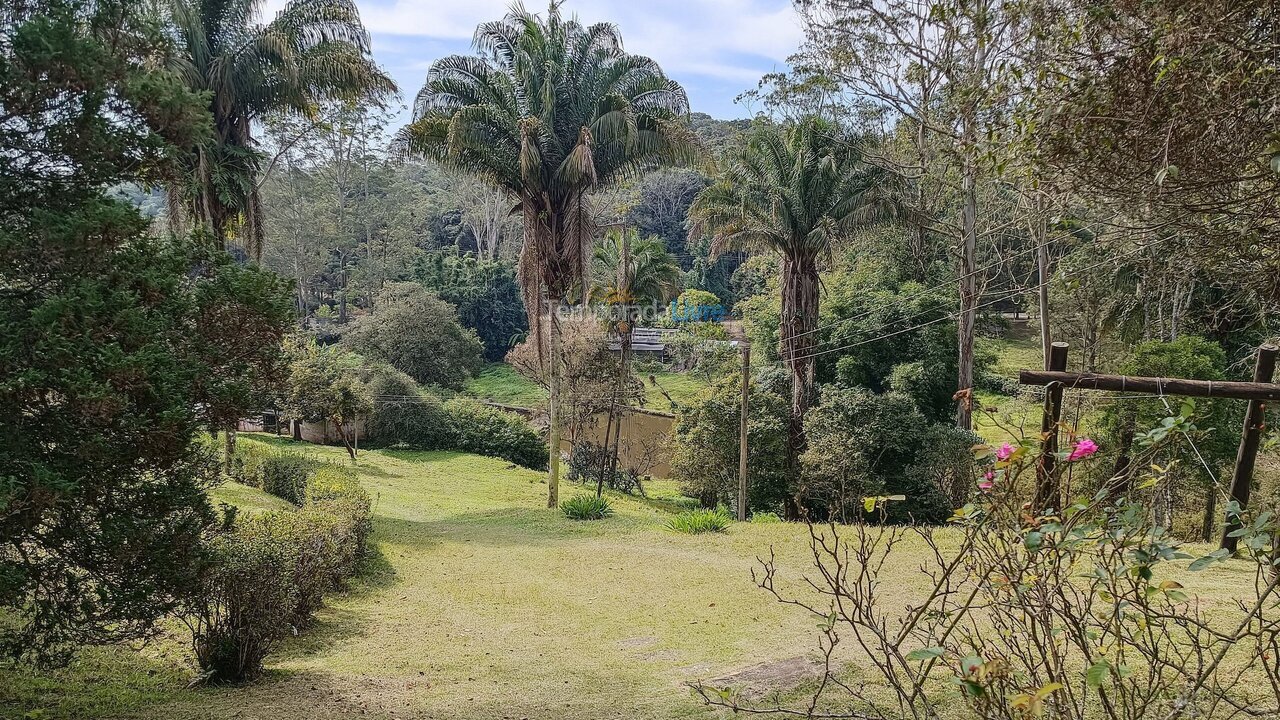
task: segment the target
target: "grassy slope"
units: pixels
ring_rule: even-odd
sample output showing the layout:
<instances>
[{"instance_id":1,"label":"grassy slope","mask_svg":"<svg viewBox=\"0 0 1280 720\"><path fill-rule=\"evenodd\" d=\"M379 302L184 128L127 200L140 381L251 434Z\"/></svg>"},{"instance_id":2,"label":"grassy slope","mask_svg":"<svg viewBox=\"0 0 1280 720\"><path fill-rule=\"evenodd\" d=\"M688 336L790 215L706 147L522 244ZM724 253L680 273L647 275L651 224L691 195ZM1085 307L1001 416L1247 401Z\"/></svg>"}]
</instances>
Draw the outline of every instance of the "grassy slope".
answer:
<instances>
[{"instance_id":1,"label":"grassy slope","mask_svg":"<svg viewBox=\"0 0 1280 720\"><path fill-rule=\"evenodd\" d=\"M546 392L504 363L495 363L487 366L474 378L467 383L465 391L468 395L494 402L522 407L531 407L542 402ZM690 401L709 385L702 379L689 374L662 371L651 374L678 404ZM656 385L649 382L649 373L638 373L646 389L643 407L666 412L670 411L670 404Z\"/></svg>"},{"instance_id":2,"label":"grassy slope","mask_svg":"<svg viewBox=\"0 0 1280 720\"><path fill-rule=\"evenodd\" d=\"M532 382L515 371L511 366L504 363L493 363L486 366L466 384L465 391L468 395L494 402L522 407L531 407L541 402L545 397L545 392Z\"/></svg>"},{"instance_id":3,"label":"grassy slope","mask_svg":"<svg viewBox=\"0 0 1280 720\"><path fill-rule=\"evenodd\" d=\"M92 650L68 670L50 674L0 670L0 717L19 717L34 709L44 718L245 718L314 720L362 715L375 718L594 720L609 718L640 720L712 716L692 699L684 682L721 677L749 666L812 654L815 644L814 620L779 605L750 581L757 557L776 551L787 592L798 591L799 574L808 570L807 531L796 524L736 525L726 535L690 537L665 531L666 503L614 496L616 516L604 522L574 523L543 507L545 492L540 473L512 469L501 461L456 453L365 452L360 463L365 484L376 498L375 539L381 552L370 578L323 609L318 627L291 641L273 658L266 678L246 688L182 689L192 675L186 650L176 639L155 643L140 655L120 649ZM906 547L881 586L887 608L901 607L924 580L916 569L919 548ZM1222 596L1243 579L1237 569L1220 569L1186 580L1189 588ZM250 488L231 486L218 491L219 498L254 510L278 506L278 501ZM311 448L335 461L343 459L340 448ZM672 495L669 483L654 483L656 493Z\"/></svg>"},{"instance_id":4,"label":"grassy slope","mask_svg":"<svg viewBox=\"0 0 1280 720\"><path fill-rule=\"evenodd\" d=\"M1030 436L1038 433L1041 419L1041 403L1021 397L1015 398L979 390L977 400L983 410L976 412L974 417L975 429L982 438L990 442L1000 442L1024 435ZM984 341L985 346L995 352L997 359L991 371L1003 376L1016 379L1020 369L1043 367L1042 350L1037 336L1027 338L990 340Z\"/></svg>"},{"instance_id":5,"label":"grassy slope","mask_svg":"<svg viewBox=\"0 0 1280 720\"><path fill-rule=\"evenodd\" d=\"M699 717L705 714L682 683L722 675L755 663L806 654L813 646L810 619L784 609L751 584L750 567L775 542L798 569L805 552L802 527L744 524L726 535L691 537L665 531L666 502L614 497L617 514L606 522L578 524L545 507L545 486L539 473L512 469L502 461L456 453L365 452L360 464L364 483L376 497L376 535L384 567L369 583L331 601L318 627L289 643L273 660L267 679L246 688L181 689L192 674L185 650L175 639L158 643L139 656L121 649L92 650L68 670L50 674L0 670L0 718L39 708L44 717L249 718L329 718L366 711L372 717L593 719ZM219 490L216 497L256 511L277 506L279 501L253 489L233 485ZM341 461L341 449L308 448ZM658 496L675 494L659 480L652 489Z\"/></svg>"}]
</instances>

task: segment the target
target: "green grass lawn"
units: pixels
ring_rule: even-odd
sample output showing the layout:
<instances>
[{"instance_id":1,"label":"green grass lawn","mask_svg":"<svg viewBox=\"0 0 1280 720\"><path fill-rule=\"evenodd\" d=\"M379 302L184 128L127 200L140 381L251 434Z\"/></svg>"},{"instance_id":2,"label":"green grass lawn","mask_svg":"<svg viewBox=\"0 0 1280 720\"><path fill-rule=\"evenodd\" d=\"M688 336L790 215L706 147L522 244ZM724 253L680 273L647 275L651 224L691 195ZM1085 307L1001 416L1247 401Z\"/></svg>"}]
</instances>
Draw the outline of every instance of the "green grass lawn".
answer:
<instances>
[{"instance_id":1,"label":"green grass lawn","mask_svg":"<svg viewBox=\"0 0 1280 720\"><path fill-rule=\"evenodd\" d=\"M194 673L183 636L176 632L141 649L107 648L86 651L70 668L50 673L0 668L0 717L90 719L100 718L316 720L338 717L569 720L658 720L719 717L696 702L685 683L726 677L743 670L805 668L816 647L815 619L781 605L753 584L750 573L758 558L776 552L785 592L805 593L800 577L809 569L806 527L793 524L736 524L724 535L685 536L664 529L676 495L674 484L657 480L650 485L654 499L611 496L617 514L606 520L578 524L545 507L543 476L494 459L444 452L366 451L359 462L363 481L375 499L375 557L370 574L320 612L318 626L291 640L269 660L268 675L247 687L184 689ZM924 588L916 548L908 547L880 581L886 608L899 608ZM1242 566L1204 572L1186 581L1189 590L1222 595L1244 579ZM280 507L280 501L251 488L231 484L216 491L215 498L253 511ZM306 446L307 450L341 462L342 449ZM562 497L583 491L568 484Z\"/></svg>"},{"instance_id":2,"label":"green grass lawn","mask_svg":"<svg viewBox=\"0 0 1280 720\"><path fill-rule=\"evenodd\" d=\"M637 373L645 386L644 408L666 412L672 412L671 403L663 393L664 389L677 404L683 405L695 401L710 385L704 378L692 374L667 371L659 371L651 373ZM650 381L650 375L656 383Z\"/></svg>"},{"instance_id":3,"label":"green grass lawn","mask_svg":"<svg viewBox=\"0 0 1280 720\"><path fill-rule=\"evenodd\" d=\"M468 381L465 387L465 393L474 397L498 403L521 407L532 407L543 401L546 396L545 391L534 383L518 373L509 365L502 363L492 363L485 366L475 377Z\"/></svg>"}]
</instances>

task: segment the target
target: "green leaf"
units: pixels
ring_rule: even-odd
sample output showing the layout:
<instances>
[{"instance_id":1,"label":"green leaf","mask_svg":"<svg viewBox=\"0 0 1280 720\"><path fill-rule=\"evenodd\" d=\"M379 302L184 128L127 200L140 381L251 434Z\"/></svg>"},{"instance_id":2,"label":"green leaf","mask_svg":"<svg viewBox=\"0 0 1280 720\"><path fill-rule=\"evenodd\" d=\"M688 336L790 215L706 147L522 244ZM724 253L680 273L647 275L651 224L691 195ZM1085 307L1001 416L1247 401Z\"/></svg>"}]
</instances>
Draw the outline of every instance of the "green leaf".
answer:
<instances>
[{"instance_id":1,"label":"green leaf","mask_svg":"<svg viewBox=\"0 0 1280 720\"><path fill-rule=\"evenodd\" d=\"M1192 571L1198 571L1218 562L1225 560L1230 554L1228 550L1224 549L1219 549L1192 562L1188 569Z\"/></svg>"},{"instance_id":2,"label":"green leaf","mask_svg":"<svg viewBox=\"0 0 1280 720\"><path fill-rule=\"evenodd\" d=\"M1091 666L1088 669L1086 673L1086 683L1088 687L1096 689L1100 687L1110 671L1111 665L1105 658L1101 658Z\"/></svg>"},{"instance_id":3,"label":"green leaf","mask_svg":"<svg viewBox=\"0 0 1280 720\"><path fill-rule=\"evenodd\" d=\"M922 661L942 657L946 652L944 648L938 647L929 647L914 650L907 654L906 658L910 661Z\"/></svg>"}]
</instances>

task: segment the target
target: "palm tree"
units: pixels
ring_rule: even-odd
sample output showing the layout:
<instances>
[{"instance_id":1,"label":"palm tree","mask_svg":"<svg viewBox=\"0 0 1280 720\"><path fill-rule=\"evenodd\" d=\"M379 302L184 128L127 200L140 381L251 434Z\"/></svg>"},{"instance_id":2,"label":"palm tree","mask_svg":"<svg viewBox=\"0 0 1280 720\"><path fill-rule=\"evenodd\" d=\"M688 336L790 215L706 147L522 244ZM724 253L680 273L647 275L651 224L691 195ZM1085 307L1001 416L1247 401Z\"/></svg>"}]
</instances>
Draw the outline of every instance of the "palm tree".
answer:
<instances>
[{"instance_id":1,"label":"palm tree","mask_svg":"<svg viewBox=\"0 0 1280 720\"><path fill-rule=\"evenodd\" d=\"M620 362L607 420L604 446L609 448L612 435L612 449L607 458L607 467L602 467L597 485L597 498L602 494L604 478L616 470L621 427L617 402L630 375L632 332L642 306L648 302L660 307L678 292L682 275L677 259L666 251L665 242L655 237L640 239L637 229L609 229L602 243L596 246L594 254L596 267L608 280L594 289L614 311L610 317L612 329L619 337Z\"/></svg>"},{"instance_id":2,"label":"palm tree","mask_svg":"<svg viewBox=\"0 0 1280 720\"><path fill-rule=\"evenodd\" d=\"M636 305L647 302L663 305L679 291L682 272L675 257L667 252L663 241L656 237L640 239L636 228L608 230L602 242L595 247L594 256L597 269L606 281L595 286L594 293L608 301L615 300Z\"/></svg>"},{"instance_id":3,"label":"palm tree","mask_svg":"<svg viewBox=\"0 0 1280 720\"><path fill-rule=\"evenodd\" d=\"M818 264L839 239L852 233L859 224L880 218L891 209L884 171L864 163L856 145L828 124L812 118L786 127L767 125L755 129L744 144L733 153L719 179L700 193L690 208L691 237L712 236L712 255L729 248L768 248L781 258L781 352L793 376L788 445L788 481L796 484L799 456L805 446L803 418L812 401L819 298ZM789 491L786 513L791 520L799 516L799 503Z\"/></svg>"},{"instance_id":4,"label":"palm tree","mask_svg":"<svg viewBox=\"0 0 1280 720\"><path fill-rule=\"evenodd\" d=\"M213 130L211 138L191 149L185 164L185 177L169 186L170 219L191 218L211 231L221 248L233 234L247 251L258 258L262 248L263 227L259 194L261 158L252 138L252 124L268 113L293 113L315 119L320 102L332 101L350 103L379 99L397 91L393 82L372 62L368 37L353 0L291 0L270 23L258 23L263 0L162 0L161 6L172 28L173 45L166 61L192 90L208 94Z\"/></svg>"},{"instance_id":5,"label":"palm tree","mask_svg":"<svg viewBox=\"0 0 1280 720\"><path fill-rule=\"evenodd\" d=\"M558 505L560 420L559 415L559 332L555 311L573 288L587 278L587 266L594 234L589 191L656 163L689 160L695 147L692 134L681 118L689 113L686 93L651 59L625 53L617 26L604 23L588 26L562 16L559 0L554 0L543 19L516 3L504 19L480 25L473 42L478 56L449 56L434 63L415 102L414 119L397 137L406 154L431 159L468 172L509 193L524 225L518 273L537 346L547 348L551 418L548 506ZM546 340L543 331L542 308L546 309Z\"/></svg>"}]
</instances>

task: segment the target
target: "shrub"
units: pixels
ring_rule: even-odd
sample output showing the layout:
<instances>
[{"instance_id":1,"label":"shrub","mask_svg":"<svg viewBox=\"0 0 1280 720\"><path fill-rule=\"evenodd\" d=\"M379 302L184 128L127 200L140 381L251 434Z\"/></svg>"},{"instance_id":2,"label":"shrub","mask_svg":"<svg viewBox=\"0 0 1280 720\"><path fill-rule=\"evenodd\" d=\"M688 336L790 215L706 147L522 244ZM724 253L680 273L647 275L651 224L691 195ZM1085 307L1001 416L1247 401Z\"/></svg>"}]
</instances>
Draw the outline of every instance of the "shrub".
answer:
<instances>
[{"instance_id":1,"label":"shrub","mask_svg":"<svg viewBox=\"0 0 1280 720\"><path fill-rule=\"evenodd\" d=\"M603 446L588 442L580 442L573 445L568 464L567 478L572 482L594 484L599 481L601 473L605 472L604 487L629 494L641 488L639 473L633 468L624 468L620 465L611 472L606 472L604 468L612 456L611 451Z\"/></svg>"},{"instance_id":2,"label":"shrub","mask_svg":"<svg viewBox=\"0 0 1280 720\"><path fill-rule=\"evenodd\" d=\"M316 467L317 461L309 455L292 451L277 451L268 454L261 462L261 487L264 491L297 505L302 503L306 496L306 485L309 473Z\"/></svg>"},{"instance_id":3,"label":"shrub","mask_svg":"<svg viewBox=\"0 0 1280 720\"><path fill-rule=\"evenodd\" d=\"M769 512L760 512L751 514L750 522L754 524L774 524L781 523L782 519L775 513Z\"/></svg>"},{"instance_id":4,"label":"shrub","mask_svg":"<svg viewBox=\"0 0 1280 720\"><path fill-rule=\"evenodd\" d=\"M393 368L383 367L370 372L365 381L371 396L377 399L365 425L370 447L383 447L401 445L420 450L439 450L449 448L453 438L449 419L439 399L427 393L408 375Z\"/></svg>"},{"instance_id":5,"label":"shrub","mask_svg":"<svg viewBox=\"0 0 1280 720\"><path fill-rule=\"evenodd\" d=\"M714 532L725 532L732 523L732 519L726 511L720 508L713 510L699 509L682 512L672 517L667 523L667 527L674 531L689 534L698 534Z\"/></svg>"},{"instance_id":6,"label":"shrub","mask_svg":"<svg viewBox=\"0 0 1280 720\"><path fill-rule=\"evenodd\" d=\"M261 673L263 660L277 643L291 631L290 619L297 604L297 587L294 581L295 549L274 534L246 528L246 524L238 524L236 528L215 537L210 543L213 562L195 602L184 618L192 632L193 649L204 678L211 682L238 682L252 679Z\"/></svg>"},{"instance_id":7,"label":"shrub","mask_svg":"<svg viewBox=\"0 0 1280 720\"><path fill-rule=\"evenodd\" d=\"M803 496L812 515L849 522L863 515L863 498L881 495L905 495L908 499L890 505L885 519L891 522L941 522L951 515L953 499L962 504L972 486L970 447L978 440L974 436L928 420L910 397L896 392L878 394L862 387L823 386L820 405L811 410L804 421L809 445L802 457L804 476Z\"/></svg>"},{"instance_id":8,"label":"shrub","mask_svg":"<svg viewBox=\"0 0 1280 720\"><path fill-rule=\"evenodd\" d=\"M561 503L561 510L568 519L582 521L603 519L613 514L613 510L606 499L589 494L580 494Z\"/></svg>"},{"instance_id":9,"label":"shrub","mask_svg":"<svg viewBox=\"0 0 1280 720\"><path fill-rule=\"evenodd\" d=\"M368 539L372 531L372 503L368 492L360 485L356 472L350 468L328 464L319 467L310 479L308 487L308 508L324 512L333 516L337 522L330 528L336 539L333 585L338 585L343 580L357 574L360 563L368 554Z\"/></svg>"},{"instance_id":10,"label":"shrub","mask_svg":"<svg viewBox=\"0 0 1280 720\"><path fill-rule=\"evenodd\" d=\"M455 450L501 458L518 465L533 469L542 469L546 467L549 452L546 444L527 422L518 415L488 407L476 401L458 398L450 400L444 404L453 436L452 446Z\"/></svg>"},{"instance_id":11,"label":"shrub","mask_svg":"<svg viewBox=\"0 0 1280 720\"><path fill-rule=\"evenodd\" d=\"M679 410L671 434L671 460L672 478L679 481L682 493L696 498L709 507L720 503L733 504L736 499L739 459L740 379L723 378L714 384L711 391ZM780 510L788 491L786 473L786 444L790 399L790 378L782 369L766 369L755 374L750 385L748 435L748 507L764 510Z\"/></svg>"},{"instance_id":12,"label":"shrub","mask_svg":"<svg viewBox=\"0 0 1280 720\"><path fill-rule=\"evenodd\" d=\"M240 532L250 534L259 534L287 549L286 556L291 566L292 604L287 621L295 631L308 626L313 622L315 612L323 606L323 594L334 586L338 578L340 557L343 552L337 530L339 517L322 509L306 507L296 511L281 511L261 514L246 519Z\"/></svg>"},{"instance_id":13,"label":"shrub","mask_svg":"<svg viewBox=\"0 0 1280 720\"><path fill-rule=\"evenodd\" d=\"M274 452L270 448L257 443L249 442L238 442L235 447L235 451L228 469L228 474L232 480L245 485L259 488L263 488L263 466L265 462Z\"/></svg>"},{"instance_id":14,"label":"shrub","mask_svg":"<svg viewBox=\"0 0 1280 720\"><path fill-rule=\"evenodd\" d=\"M372 313L354 319L342 333L341 345L367 358L388 363L407 374L420 384L460 389L465 380L480 368L482 345L475 331L461 326L456 308L416 283L388 283L379 293Z\"/></svg>"},{"instance_id":15,"label":"shrub","mask_svg":"<svg viewBox=\"0 0 1280 720\"><path fill-rule=\"evenodd\" d=\"M241 519L210 541L213 563L184 618L192 632L195 654L206 679L215 682L238 682L251 679L261 673L262 661L281 638L312 623L326 593L354 575L367 551L367 541L371 528L371 501L353 469L333 464L311 462L314 473L304 474L299 498L306 502L301 509L266 513Z\"/></svg>"},{"instance_id":16,"label":"shrub","mask_svg":"<svg viewBox=\"0 0 1280 720\"><path fill-rule=\"evenodd\" d=\"M1009 397L1019 397L1027 386L1023 386L1016 378L1000 374L989 370L977 378L976 385L979 390L983 390Z\"/></svg>"}]
</instances>

